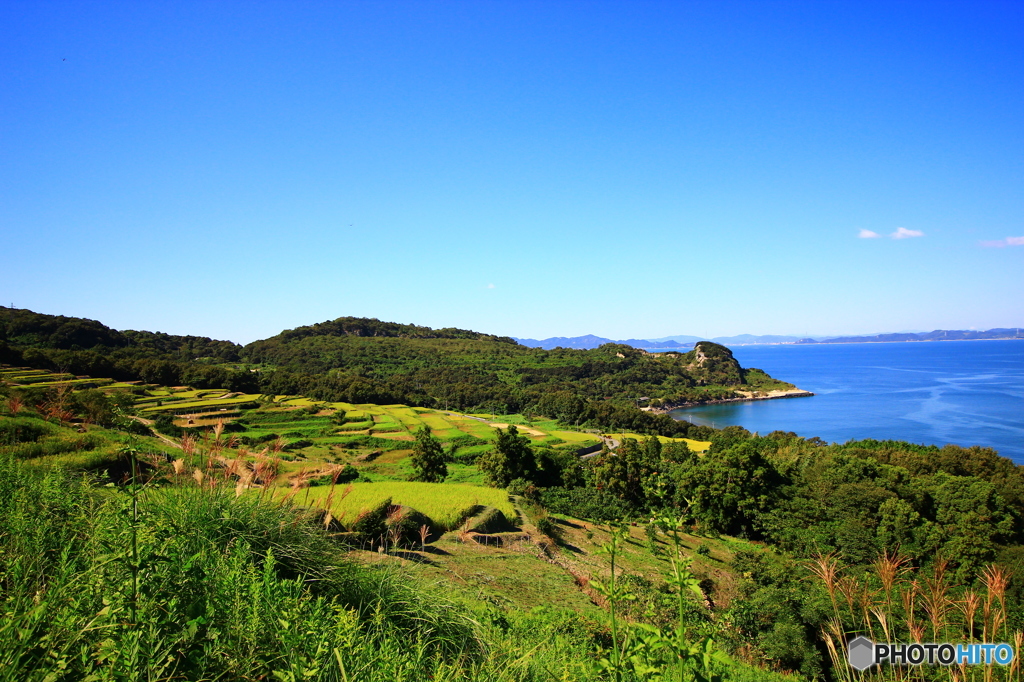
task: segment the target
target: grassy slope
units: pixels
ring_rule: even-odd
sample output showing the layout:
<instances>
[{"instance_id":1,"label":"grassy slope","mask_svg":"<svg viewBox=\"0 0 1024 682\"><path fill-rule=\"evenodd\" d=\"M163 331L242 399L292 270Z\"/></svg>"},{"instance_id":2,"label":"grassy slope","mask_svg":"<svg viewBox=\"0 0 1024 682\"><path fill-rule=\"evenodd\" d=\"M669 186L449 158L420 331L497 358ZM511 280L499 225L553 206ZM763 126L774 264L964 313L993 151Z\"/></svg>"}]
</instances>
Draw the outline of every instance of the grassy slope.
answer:
<instances>
[{"instance_id":1,"label":"grassy slope","mask_svg":"<svg viewBox=\"0 0 1024 682\"><path fill-rule=\"evenodd\" d=\"M472 610L495 610L514 623L536 609L572 612L592 621L581 632L601 621L604 612L588 581L608 576L608 559L597 550L608 538L607 530L576 519L557 519L559 544L553 543L532 524L535 512L516 514L512 508L504 508L507 518L521 518L520 531L506 535L501 546L486 538L467 542L453 531L421 551L409 546L386 553L353 551L350 555L393 574L409 577L415 585L434 585ZM509 507L504 491L457 484L413 484L393 481L353 485L353 496L341 504L342 519L350 512L384 496L420 509L450 529L472 504ZM373 417L373 423L410 431L425 423L442 432L445 425L457 425L456 433L464 434L468 425L494 434L490 424L516 422L539 433L528 436L538 443L554 436L573 443L594 442L592 434L558 431L553 423L530 422L519 416L504 416L499 423L494 415L475 415L483 420L406 406L330 405L347 410L352 418ZM73 451L33 458L29 463L37 469L52 469L55 465L97 469L97 463L115 462L119 448L129 444L146 452L182 454L156 438L131 438L119 432L89 427L89 434L99 444L86 452ZM728 604L734 579L727 565L735 541L686 538L686 548L691 551L701 542L711 548L710 557L695 556L694 570L698 577L711 579L715 585L714 598L719 604ZM249 430L316 431L330 423L325 414L299 414L291 397L278 404L251 414L257 417ZM657 587L666 560L653 555L641 528L633 527L620 559L620 567L626 574L643 577ZM382 481L407 475L407 450L394 450L372 462L359 464L363 471ZM282 481L307 469L328 463L312 456L305 461L284 463ZM72 428L52 427L38 442L71 442L80 435ZM453 479L467 481L480 474L474 467L451 465ZM220 398L222 391L180 391L183 399ZM186 488L195 485L187 474L174 479ZM222 478L215 469L206 476L207 485ZM327 488L310 489L312 499L326 495ZM16 454L16 447L0 449L0 456ZM762 674L739 666L743 676ZM572 679L589 679L578 668ZM534 652L539 663L549 654ZM151 397L167 389L150 388ZM416 488L431 488L436 494L426 494ZM492 679L504 679L499 672L491 671ZM182 507L182 517L195 515ZM201 466L202 457L195 457L193 463ZM186 504L204 504L200 498Z\"/></svg>"},{"instance_id":2,"label":"grassy slope","mask_svg":"<svg viewBox=\"0 0 1024 682\"><path fill-rule=\"evenodd\" d=\"M596 551L607 531L573 519L560 523L561 545L555 546L530 522L537 510L523 511L520 531L505 534L505 546L461 541L458 533L449 533L424 549L406 546L383 553L346 550L301 517L299 509L257 494L238 496L220 470L210 468L199 486L187 470L176 477L167 470L165 486L140 491L138 521L134 521L132 496L119 488L99 489L52 466L31 466L13 459L17 446L0 446L0 521L7 532L0 534L0 569L9 628L0 628L0 679L81 679L91 674L128 678L140 671L155 678L244 679L258 678L331 680L352 679L375 680L464 679L484 680L599 679L588 661L605 632L603 611L587 586L590 579L608 574L607 558ZM665 562L648 552L642 530L633 528L620 560L623 572L657 580ZM159 440L92 428L91 433L110 445L129 445L147 454L166 448ZM504 491L438 484L436 491L496 495L495 505L508 504ZM39 441L77 438L76 429L46 424ZM734 663L733 679L766 679L766 674ZM716 571L714 562L697 559L699 575ZM727 542L715 541L711 557L727 556ZM418 486L374 483L388 493ZM40 420L0 416L0 425ZM67 453L66 461L74 464L79 453ZM131 588L137 566L138 592Z\"/></svg>"}]
</instances>

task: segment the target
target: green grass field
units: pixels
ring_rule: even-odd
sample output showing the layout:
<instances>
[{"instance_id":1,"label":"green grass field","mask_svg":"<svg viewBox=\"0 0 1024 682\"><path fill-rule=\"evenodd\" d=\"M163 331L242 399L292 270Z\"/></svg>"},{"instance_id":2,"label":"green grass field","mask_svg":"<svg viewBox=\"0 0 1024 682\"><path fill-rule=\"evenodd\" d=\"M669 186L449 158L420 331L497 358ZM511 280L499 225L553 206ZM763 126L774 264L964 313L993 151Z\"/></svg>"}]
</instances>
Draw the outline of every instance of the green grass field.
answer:
<instances>
[{"instance_id":1,"label":"green grass field","mask_svg":"<svg viewBox=\"0 0 1024 682\"><path fill-rule=\"evenodd\" d=\"M516 511L504 490L472 485L390 481L335 486L331 512L345 525L351 524L362 510L371 508L390 497L393 504L400 504L413 508L429 517L442 530L455 530L468 513L477 505L495 507L513 521L516 517ZM331 493L331 487L309 488L308 501L305 490L294 497L296 503L314 505L323 503Z\"/></svg>"}]
</instances>

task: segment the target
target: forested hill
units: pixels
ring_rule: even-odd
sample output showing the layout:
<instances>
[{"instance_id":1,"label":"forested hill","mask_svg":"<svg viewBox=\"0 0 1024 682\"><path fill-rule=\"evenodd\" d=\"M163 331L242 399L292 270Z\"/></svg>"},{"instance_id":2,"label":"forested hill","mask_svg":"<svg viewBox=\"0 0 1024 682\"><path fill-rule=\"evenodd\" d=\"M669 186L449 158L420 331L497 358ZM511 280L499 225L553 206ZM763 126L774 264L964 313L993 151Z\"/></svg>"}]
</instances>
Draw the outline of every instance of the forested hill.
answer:
<instances>
[{"instance_id":1,"label":"forested hill","mask_svg":"<svg viewBox=\"0 0 1024 682\"><path fill-rule=\"evenodd\" d=\"M200 337L114 330L96 321L0 307L0 362L99 377L255 393L305 395L319 400L357 403L400 404L502 413L531 412L555 416L566 422L668 435L683 435L690 425L638 410L640 406L738 397L737 391L763 391L793 387L753 368L742 368L727 347L704 341L687 353L675 352L652 354L621 344L606 344L591 350L528 348L510 338L457 329L440 329L347 317L291 330L246 346Z\"/></svg>"},{"instance_id":2,"label":"forested hill","mask_svg":"<svg viewBox=\"0 0 1024 682\"><path fill-rule=\"evenodd\" d=\"M98 321L84 318L48 315L22 309L16 309L0 306L0 342L20 348L72 350L125 350L120 354L186 361L211 359L221 362L237 361L241 346L230 341L214 340L206 337L169 335L164 333L132 330L120 331L112 329Z\"/></svg>"},{"instance_id":3,"label":"forested hill","mask_svg":"<svg viewBox=\"0 0 1024 682\"><path fill-rule=\"evenodd\" d=\"M179 336L156 332L111 329L97 320L41 314L28 310L0 307L0 362L83 375L173 385L187 384L199 388L226 388L239 391L258 390L256 377L246 370L225 365L239 361L240 346L232 342L195 336Z\"/></svg>"},{"instance_id":4,"label":"forested hill","mask_svg":"<svg viewBox=\"0 0 1024 682\"><path fill-rule=\"evenodd\" d=\"M341 317L333 320L284 331L272 338L250 344L248 348L258 348L263 344L273 345L283 342L289 342L309 337L322 336L389 337L396 338L485 340L514 344L514 338L502 337L454 328L434 329L422 326L381 321L375 318Z\"/></svg>"},{"instance_id":5,"label":"forested hill","mask_svg":"<svg viewBox=\"0 0 1024 682\"><path fill-rule=\"evenodd\" d=\"M759 370L742 368L726 347L703 341L691 352L653 355L622 344L607 343L593 350L529 348L516 343L511 339L461 330L440 330L354 318L340 319L290 331L243 347L242 360L261 366L267 387L281 393L299 392L316 395L342 395L351 402L400 402L466 408L477 407L498 411L520 411L539 404L545 395L562 391L587 400L616 400L626 403L712 399L734 396L734 390L762 390L791 386L777 382ZM296 385L294 375L318 377L315 385Z\"/></svg>"}]
</instances>

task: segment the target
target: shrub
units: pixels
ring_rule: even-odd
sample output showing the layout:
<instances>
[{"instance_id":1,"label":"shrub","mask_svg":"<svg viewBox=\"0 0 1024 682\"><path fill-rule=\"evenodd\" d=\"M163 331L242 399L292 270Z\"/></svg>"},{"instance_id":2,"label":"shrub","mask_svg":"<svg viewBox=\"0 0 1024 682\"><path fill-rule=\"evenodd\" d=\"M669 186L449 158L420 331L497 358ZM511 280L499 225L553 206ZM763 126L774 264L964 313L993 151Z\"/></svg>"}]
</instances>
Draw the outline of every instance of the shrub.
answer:
<instances>
[{"instance_id":1,"label":"shrub","mask_svg":"<svg viewBox=\"0 0 1024 682\"><path fill-rule=\"evenodd\" d=\"M543 506L553 512L598 521L611 521L630 518L635 511L627 504L606 491L590 488L569 488L553 487L540 490L539 499Z\"/></svg>"},{"instance_id":2,"label":"shrub","mask_svg":"<svg viewBox=\"0 0 1024 682\"><path fill-rule=\"evenodd\" d=\"M538 519L535 524L538 530L542 533L552 538L557 538L559 535L559 530L557 524L552 521L549 517L545 516Z\"/></svg>"},{"instance_id":3,"label":"shrub","mask_svg":"<svg viewBox=\"0 0 1024 682\"><path fill-rule=\"evenodd\" d=\"M372 507L361 510L352 524L351 530L359 535L365 540L375 542L383 538L387 530L386 520L391 507L391 497L378 502Z\"/></svg>"},{"instance_id":4,"label":"shrub","mask_svg":"<svg viewBox=\"0 0 1024 682\"><path fill-rule=\"evenodd\" d=\"M24 417L0 419L0 445L10 445L37 441L44 436L50 435L57 432L57 428L43 420Z\"/></svg>"},{"instance_id":5,"label":"shrub","mask_svg":"<svg viewBox=\"0 0 1024 682\"><path fill-rule=\"evenodd\" d=\"M385 521L388 538L392 542L412 544L419 539L419 530L422 525L433 527L433 522L425 515L410 507L399 505L392 505L389 509Z\"/></svg>"}]
</instances>

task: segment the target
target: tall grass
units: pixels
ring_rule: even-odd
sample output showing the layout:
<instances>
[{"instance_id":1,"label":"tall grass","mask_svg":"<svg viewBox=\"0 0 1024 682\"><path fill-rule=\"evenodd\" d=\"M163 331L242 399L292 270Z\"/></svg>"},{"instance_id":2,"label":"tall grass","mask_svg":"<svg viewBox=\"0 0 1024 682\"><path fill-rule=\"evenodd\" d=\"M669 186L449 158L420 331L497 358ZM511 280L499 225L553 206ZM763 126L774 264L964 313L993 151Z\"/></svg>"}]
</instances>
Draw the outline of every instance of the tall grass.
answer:
<instances>
[{"instance_id":1,"label":"tall grass","mask_svg":"<svg viewBox=\"0 0 1024 682\"><path fill-rule=\"evenodd\" d=\"M177 485L158 489L138 481L121 489L95 488L88 480L57 471L37 472L8 456L0 458L0 670L0 680L315 680L478 680L499 682L586 678L591 643L552 618L488 613L475 614L394 571L366 568L353 563L307 512L260 495L238 494L209 470L198 484L182 462ZM474 615L487 616L482 626Z\"/></svg>"},{"instance_id":2,"label":"tall grass","mask_svg":"<svg viewBox=\"0 0 1024 682\"><path fill-rule=\"evenodd\" d=\"M1010 576L1004 567L993 564L982 569L975 586L954 588L949 579L947 563L940 558L934 561L929 570L918 573L912 571L906 558L894 553L884 553L873 564L869 573L848 575L837 555L817 556L808 567L828 592L832 611L822 634L837 679L902 680L906 679L1003 680L1019 682L1021 678L1020 647L1024 634L1010 627L1006 599ZM862 635L876 642L1009 643L1016 646L1017 654L1011 666L972 666L957 664L946 667L912 668L879 666L858 674L847 663L846 642Z\"/></svg>"},{"instance_id":3,"label":"tall grass","mask_svg":"<svg viewBox=\"0 0 1024 682\"><path fill-rule=\"evenodd\" d=\"M55 471L36 476L6 456L0 463L0 581L5 618L0 628L0 679L124 679L215 678L250 679L338 664L333 651L347 652L353 636L390 636L413 644L441 661L480 658L483 648L474 622L462 611L433 593L416 589L388 572L370 571L345 561L338 547L294 510L254 496L235 497L233 491L200 485L112 494L94 490L86 481Z\"/></svg>"}]
</instances>

